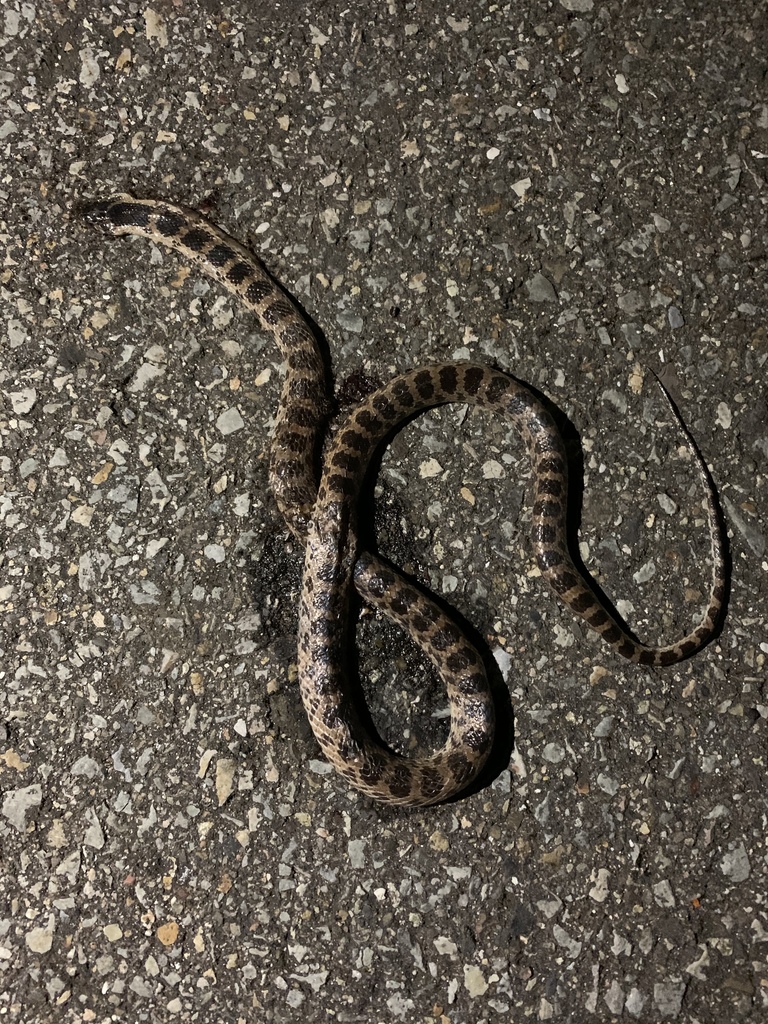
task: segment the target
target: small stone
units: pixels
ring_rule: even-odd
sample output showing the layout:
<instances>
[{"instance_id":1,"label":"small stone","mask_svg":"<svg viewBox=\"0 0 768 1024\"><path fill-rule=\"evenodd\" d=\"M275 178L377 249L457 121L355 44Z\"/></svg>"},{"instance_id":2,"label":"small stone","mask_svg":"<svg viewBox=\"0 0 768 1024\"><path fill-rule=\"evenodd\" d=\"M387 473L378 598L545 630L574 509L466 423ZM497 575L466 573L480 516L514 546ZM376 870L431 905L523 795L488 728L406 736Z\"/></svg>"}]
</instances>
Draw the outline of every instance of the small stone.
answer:
<instances>
[{"instance_id":1,"label":"small stone","mask_svg":"<svg viewBox=\"0 0 768 1024\"><path fill-rule=\"evenodd\" d=\"M236 767L236 763L234 759L220 758L216 764L216 777L215 782L218 804L221 807L230 796L234 788L234 776Z\"/></svg>"},{"instance_id":2,"label":"small stone","mask_svg":"<svg viewBox=\"0 0 768 1024\"><path fill-rule=\"evenodd\" d=\"M666 907L672 907L676 906L676 901L669 881L665 879L653 885L652 889L655 901L659 906Z\"/></svg>"},{"instance_id":3,"label":"small stone","mask_svg":"<svg viewBox=\"0 0 768 1024\"><path fill-rule=\"evenodd\" d=\"M561 948L565 949L569 958L574 960L580 955L583 944L582 942L573 938L558 924L553 924L553 935L556 942Z\"/></svg>"},{"instance_id":4,"label":"small stone","mask_svg":"<svg viewBox=\"0 0 768 1024\"><path fill-rule=\"evenodd\" d=\"M443 467L436 459L430 458L421 463L419 467L419 474L422 479L427 479L437 477L443 473Z\"/></svg>"},{"instance_id":5,"label":"small stone","mask_svg":"<svg viewBox=\"0 0 768 1024\"><path fill-rule=\"evenodd\" d=\"M443 832L437 830L429 837L429 844L431 848L439 852L444 852L448 850L450 845L449 841Z\"/></svg>"},{"instance_id":6,"label":"small stone","mask_svg":"<svg viewBox=\"0 0 768 1024\"><path fill-rule=\"evenodd\" d=\"M25 936L25 941L28 948L32 951L40 954L49 952L52 946L54 932L55 930L55 918L50 914L47 925L31 929Z\"/></svg>"},{"instance_id":7,"label":"small stone","mask_svg":"<svg viewBox=\"0 0 768 1024\"><path fill-rule=\"evenodd\" d=\"M723 857L720 864L720 868L723 874L733 882L741 882L745 880L750 876L751 868L749 858L744 843L741 842L734 845L732 849Z\"/></svg>"},{"instance_id":8,"label":"small stone","mask_svg":"<svg viewBox=\"0 0 768 1024\"><path fill-rule=\"evenodd\" d=\"M103 830L94 810L90 809L86 812L85 817L91 823L84 833L83 844L96 849L103 849L105 842Z\"/></svg>"},{"instance_id":9,"label":"small stone","mask_svg":"<svg viewBox=\"0 0 768 1024\"><path fill-rule=\"evenodd\" d=\"M358 334L362 333L364 326L364 321L362 317L356 314L350 313L339 313L336 318L340 327L345 331Z\"/></svg>"},{"instance_id":10,"label":"small stone","mask_svg":"<svg viewBox=\"0 0 768 1024\"><path fill-rule=\"evenodd\" d=\"M127 389L131 393L137 393L143 391L147 384L156 378L164 375L165 371L162 367L159 367L148 362L145 362L139 367L134 376Z\"/></svg>"},{"instance_id":11,"label":"small stone","mask_svg":"<svg viewBox=\"0 0 768 1024\"><path fill-rule=\"evenodd\" d=\"M553 285L544 275L537 273L525 284L529 297L532 302L557 302L557 294Z\"/></svg>"},{"instance_id":12,"label":"small stone","mask_svg":"<svg viewBox=\"0 0 768 1024\"><path fill-rule=\"evenodd\" d=\"M717 424L726 429L730 429L732 422L732 413L726 402L719 402L717 409Z\"/></svg>"},{"instance_id":13,"label":"small stone","mask_svg":"<svg viewBox=\"0 0 768 1024\"><path fill-rule=\"evenodd\" d=\"M615 717L611 715L604 717L593 732L593 736L597 738L605 738L613 734Z\"/></svg>"},{"instance_id":14,"label":"small stone","mask_svg":"<svg viewBox=\"0 0 768 1024\"><path fill-rule=\"evenodd\" d=\"M607 1006L609 1010L613 1015L617 1016L621 1015L625 1000L623 991L618 982L614 979L604 997Z\"/></svg>"},{"instance_id":15,"label":"small stone","mask_svg":"<svg viewBox=\"0 0 768 1024\"><path fill-rule=\"evenodd\" d=\"M166 537L161 537L148 541L145 550L145 555L148 560L152 560L160 550L169 543L170 538Z\"/></svg>"},{"instance_id":16,"label":"small stone","mask_svg":"<svg viewBox=\"0 0 768 1024\"><path fill-rule=\"evenodd\" d=\"M678 308L674 306L670 306L668 309L667 314L669 324L672 329L677 329L682 327L686 323Z\"/></svg>"},{"instance_id":17,"label":"small stone","mask_svg":"<svg viewBox=\"0 0 768 1024\"><path fill-rule=\"evenodd\" d=\"M15 414L26 414L32 409L35 403L37 396L35 388L26 388L16 392L9 393L12 409Z\"/></svg>"},{"instance_id":18,"label":"small stone","mask_svg":"<svg viewBox=\"0 0 768 1024\"><path fill-rule=\"evenodd\" d=\"M102 771L101 767L97 761L88 755L84 755L74 762L70 768L71 775L84 776L88 778L98 778L102 776Z\"/></svg>"},{"instance_id":19,"label":"small stone","mask_svg":"<svg viewBox=\"0 0 768 1024\"><path fill-rule=\"evenodd\" d=\"M547 743L542 752L542 755L545 760L551 763L558 763L562 761L565 756L565 750L559 743Z\"/></svg>"},{"instance_id":20,"label":"small stone","mask_svg":"<svg viewBox=\"0 0 768 1024\"><path fill-rule=\"evenodd\" d=\"M639 1016L645 1003L645 999L637 988L632 988L625 1002L625 1010L634 1016Z\"/></svg>"},{"instance_id":21,"label":"small stone","mask_svg":"<svg viewBox=\"0 0 768 1024\"><path fill-rule=\"evenodd\" d=\"M496 460L491 459L486 461L482 467L483 479L500 479L504 477L504 467Z\"/></svg>"},{"instance_id":22,"label":"small stone","mask_svg":"<svg viewBox=\"0 0 768 1024\"><path fill-rule=\"evenodd\" d=\"M355 248L361 251L366 252L370 251L371 241L370 231L367 229L352 230L349 235L350 244Z\"/></svg>"},{"instance_id":23,"label":"small stone","mask_svg":"<svg viewBox=\"0 0 768 1024\"><path fill-rule=\"evenodd\" d=\"M354 869L362 869L365 865L365 852L366 840L362 839L348 841L348 854L351 865Z\"/></svg>"},{"instance_id":24,"label":"small stone","mask_svg":"<svg viewBox=\"0 0 768 1024\"><path fill-rule=\"evenodd\" d=\"M42 787L38 784L33 784L29 786L9 791L3 796L2 813L17 830L23 833L26 829L26 816L27 812L39 806L42 800Z\"/></svg>"},{"instance_id":25,"label":"small stone","mask_svg":"<svg viewBox=\"0 0 768 1024\"><path fill-rule=\"evenodd\" d=\"M463 969L464 975L464 985L470 996L473 998L484 995L489 986L481 970L477 967L473 965L465 965Z\"/></svg>"},{"instance_id":26,"label":"small stone","mask_svg":"<svg viewBox=\"0 0 768 1024\"><path fill-rule=\"evenodd\" d=\"M599 868L595 874L594 870L591 877L595 884L592 889L588 890L591 898L600 903L604 902L607 897L609 890L608 886L609 872L606 868Z\"/></svg>"},{"instance_id":27,"label":"small stone","mask_svg":"<svg viewBox=\"0 0 768 1024\"><path fill-rule=\"evenodd\" d=\"M618 297L618 304L621 309L628 314L633 315L641 310L645 305L645 300L641 293L635 290L631 290Z\"/></svg>"},{"instance_id":28,"label":"small stone","mask_svg":"<svg viewBox=\"0 0 768 1024\"><path fill-rule=\"evenodd\" d=\"M707 977L704 968L710 965L709 951L707 947L700 943L698 948L701 950L700 956L685 967L685 972L702 981L706 981Z\"/></svg>"},{"instance_id":29,"label":"small stone","mask_svg":"<svg viewBox=\"0 0 768 1024\"><path fill-rule=\"evenodd\" d=\"M65 452L62 448L57 448L54 452L48 463L49 468L59 468L67 466L69 462L68 458Z\"/></svg>"},{"instance_id":30,"label":"small stone","mask_svg":"<svg viewBox=\"0 0 768 1024\"><path fill-rule=\"evenodd\" d=\"M668 981L654 984L654 1002L656 1007L662 1015L675 1019L680 1013L686 988L685 982Z\"/></svg>"},{"instance_id":31,"label":"small stone","mask_svg":"<svg viewBox=\"0 0 768 1024\"><path fill-rule=\"evenodd\" d=\"M233 406L221 414L216 421L216 428L225 436L242 429L245 425L244 421L237 407Z\"/></svg>"},{"instance_id":32,"label":"small stone","mask_svg":"<svg viewBox=\"0 0 768 1024\"><path fill-rule=\"evenodd\" d=\"M649 560L635 573L634 573L632 578L637 584L647 582L652 579L656 572L655 564Z\"/></svg>"},{"instance_id":33,"label":"small stone","mask_svg":"<svg viewBox=\"0 0 768 1024\"><path fill-rule=\"evenodd\" d=\"M158 928L157 932L157 936L160 942L165 946L170 946L174 945L178 938L179 934L179 926L177 922L173 920L169 920Z\"/></svg>"},{"instance_id":34,"label":"small stone","mask_svg":"<svg viewBox=\"0 0 768 1024\"><path fill-rule=\"evenodd\" d=\"M619 789L619 783L615 780L603 773L599 773L596 780L598 786L602 791L611 796L615 795Z\"/></svg>"}]
</instances>

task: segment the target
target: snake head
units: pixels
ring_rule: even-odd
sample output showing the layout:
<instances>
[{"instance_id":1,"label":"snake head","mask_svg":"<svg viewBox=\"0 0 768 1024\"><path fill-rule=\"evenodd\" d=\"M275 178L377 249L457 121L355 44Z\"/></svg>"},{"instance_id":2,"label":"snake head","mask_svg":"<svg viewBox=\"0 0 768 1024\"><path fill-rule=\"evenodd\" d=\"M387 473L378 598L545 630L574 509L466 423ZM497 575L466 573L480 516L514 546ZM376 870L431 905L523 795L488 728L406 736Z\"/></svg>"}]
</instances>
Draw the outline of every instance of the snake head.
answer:
<instances>
[{"instance_id":1,"label":"snake head","mask_svg":"<svg viewBox=\"0 0 768 1024\"><path fill-rule=\"evenodd\" d=\"M122 234L130 230L134 232L139 228L148 224L149 208L136 200L130 194L120 193L106 200L86 201L77 205L76 211L79 216L88 223L94 225L114 234Z\"/></svg>"}]
</instances>

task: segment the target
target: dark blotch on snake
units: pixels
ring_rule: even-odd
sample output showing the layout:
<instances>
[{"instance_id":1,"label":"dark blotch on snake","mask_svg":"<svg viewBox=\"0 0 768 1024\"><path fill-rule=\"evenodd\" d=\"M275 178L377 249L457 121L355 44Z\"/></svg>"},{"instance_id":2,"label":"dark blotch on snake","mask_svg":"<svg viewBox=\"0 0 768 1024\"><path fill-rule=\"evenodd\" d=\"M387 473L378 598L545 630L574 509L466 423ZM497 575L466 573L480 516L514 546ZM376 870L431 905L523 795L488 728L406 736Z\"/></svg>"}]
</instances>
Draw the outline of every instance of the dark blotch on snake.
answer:
<instances>
[{"instance_id":1,"label":"dark blotch on snake","mask_svg":"<svg viewBox=\"0 0 768 1024\"><path fill-rule=\"evenodd\" d=\"M334 453L331 459L331 463L337 470L343 470L349 474L356 474L360 468L360 460L355 454L349 451L340 450Z\"/></svg>"},{"instance_id":2,"label":"dark blotch on snake","mask_svg":"<svg viewBox=\"0 0 768 1024\"><path fill-rule=\"evenodd\" d=\"M371 593L378 597L382 597L395 581L395 577L391 572L381 571L375 576L370 578L367 582L367 586Z\"/></svg>"},{"instance_id":3,"label":"dark blotch on snake","mask_svg":"<svg viewBox=\"0 0 768 1024\"><path fill-rule=\"evenodd\" d=\"M362 456L367 455L371 448L371 444L370 437L357 429L352 428L348 428L344 435L344 445Z\"/></svg>"},{"instance_id":4,"label":"dark blotch on snake","mask_svg":"<svg viewBox=\"0 0 768 1024\"><path fill-rule=\"evenodd\" d=\"M394 613L401 616L406 614L415 602L415 597L412 591L406 590L406 591L394 594L390 600L389 605Z\"/></svg>"},{"instance_id":5,"label":"dark blotch on snake","mask_svg":"<svg viewBox=\"0 0 768 1024\"><path fill-rule=\"evenodd\" d=\"M585 589L583 592L570 600L570 607L579 614L583 613L594 605L594 597Z\"/></svg>"},{"instance_id":6,"label":"dark blotch on snake","mask_svg":"<svg viewBox=\"0 0 768 1024\"><path fill-rule=\"evenodd\" d=\"M302 346L308 348L313 345L313 337L309 329L294 317L291 321L278 327L281 344L286 348L296 346ZM312 348L311 354L317 368L318 382L322 379L324 382L324 366L321 354Z\"/></svg>"},{"instance_id":7,"label":"dark blotch on snake","mask_svg":"<svg viewBox=\"0 0 768 1024\"><path fill-rule=\"evenodd\" d=\"M409 386L407 378L401 378L392 384L392 392L396 399L402 406L404 410L411 410L416 404L416 399Z\"/></svg>"},{"instance_id":8,"label":"dark blotch on snake","mask_svg":"<svg viewBox=\"0 0 768 1024\"><path fill-rule=\"evenodd\" d=\"M245 297L248 302L255 306L261 304L267 296L271 295L274 291L274 286L271 282L264 280L254 280L248 286L245 293ZM283 337L288 332L283 331Z\"/></svg>"},{"instance_id":9,"label":"dark blotch on snake","mask_svg":"<svg viewBox=\"0 0 768 1024\"><path fill-rule=\"evenodd\" d=\"M133 226L144 228L149 227L151 210L147 207L136 203L119 202L107 207L106 217L116 226Z\"/></svg>"},{"instance_id":10,"label":"dark blotch on snake","mask_svg":"<svg viewBox=\"0 0 768 1024\"><path fill-rule=\"evenodd\" d=\"M530 430L530 424L527 420L527 414L529 414L533 406L532 398L526 391L518 390L507 396L504 403L506 414L513 419L521 419L526 417L526 428Z\"/></svg>"},{"instance_id":11,"label":"dark blotch on snake","mask_svg":"<svg viewBox=\"0 0 768 1024\"><path fill-rule=\"evenodd\" d=\"M473 767L468 760L465 754L460 751L452 751L447 758L447 763L452 773L457 780L465 781L470 778L473 772Z\"/></svg>"},{"instance_id":12,"label":"dark blotch on snake","mask_svg":"<svg viewBox=\"0 0 768 1024\"><path fill-rule=\"evenodd\" d=\"M346 476L340 475L336 473L329 473L327 479L327 487L337 492L345 497L349 497L353 495L356 489L355 480Z\"/></svg>"},{"instance_id":13,"label":"dark blotch on snake","mask_svg":"<svg viewBox=\"0 0 768 1024\"><path fill-rule=\"evenodd\" d=\"M155 225L158 231L166 237L171 238L175 237L182 229L186 223L185 219L181 216L170 211L164 211L159 214L155 221Z\"/></svg>"},{"instance_id":14,"label":"dark blotch on snake","mask_svg":"<svg viewBox=\"0 0 768 1024\"><path fill-rule=\"evenodd\" d=\"M411 792L412 786L410 770L407 765L398 763L387 776L387 780L389 788L393 796L401 798L407 797Z\"/></svg>"},{"instance_id":15,"label":"dark blotch on snake","mask_svg":"<svg viewBox=\"0 0 768 1024\"><path fill-rule=\"evenodd\" d=\"M537 554L537 560L540 568L544 571L562 564L567 560L565 555L559 546L555 546L559 540L559 531L550 523L537 523L531 531L531 539L535 546L542 546L547 549Z\"/></svg>"},{"instance_id":16,"label":"dark blotch on snake","mask_svg":"<svg viewBox=\"0 0 768 1024\"><path fill-rule=\"evenodd\" d=\"M566 567L557 574L557 584L558 592L563 592L566 590L570 590L583 587L583 578L572 568Z\"/></svg>"},{"instance_id":17,"label":"dark blotch on snake","mask_svg":"<svg viewBox=\"0 0 768 1024\"><path fill-rule=\"evenodd\" d=\"M317 362L312 353L306 351L301 348L292 348L287 354L286 361L287 365L293 370L301 370L305 372L314 371L317 365Z\"/></svg>"},{"instance_id":18,"label":"dark blotch on snake","mask_svg":"<svg viewBox=\"0 0 768 1024\"><path fill-rule=\"evenodd\" d=\"M235 251L224 243L220 243L215 246L206 254L206 258L211 265L218 268L225 265L235 258Z\"/></svg>"},{"instance_id":19,"label":"dark blotch on snake","mask_svg":"<svg viewBox=\"0 0 768 1024\"><path fill-rule=\"evenodd\" d=\"M382 428L382 421L369 409L364 407L355 413L355 423L359 425L367 433L373 435L377 434Z\"/></svg>"},{"instance_id":20,"label":"dark blotch on snake","mask_svg":"<svg viewBox=\"0 0 768 1024\"><path fill-rule=\"evenodd\" d=\"M533 511L534 516L553 520L557 519L561 512L562 506L560 502L555 502L543 497L539 494L534 504Z\"/></svg>"},{"instance_id":21,"label":"dark blotch on snake","mask_svg":"<svg viewBox=\"0 0 768 1024\"><path fill-rule=\"evenodd\" d=\"M462 695L467 696L474 695L485 692L487 688L487 680L484 672L477 671L461 677L457 688ZM459 665L456 669L457 672L462 671L466 666Z\"/></svg>"},{"instance_id":22,"label":"dark blotch on snake","mask_svg":"<svg viewBox=\"0 0 768 1024\"><path fill-rule=\"evenodd\" d=\"M471 366L465 369L463 382L465 390L471 395L476 395L481 385L486 378L486 373L481 367Z\"/></svg>"},{"instance_id":23,"label":"dark blotch on snake","mask_svg":"<svg viewBox=\"0 0 768 1024\"><path fill-rule=\"evenodd\" d=\"M385 423L395 422L403 416L392 403L386 394L375 394L372 399L373 406L383 419Z\"/></svg>"},{"instance_id":24,"label":"dark blotch on snake","mask_svg":"<svg viewBox=\"0 0 768 1024\"><path fill-rule=\"evenodd\" d=\"M317 421L317 414L306 408L297 406L296 410L296 414L293 418L296 426L305 428L309 434L315 426Z\"/></svg>"},{"instance_id":25,"label":"dark blotch on snake","mask_svg":"<svg viewBox=\"0 0 768 1024\"><path fill-rule=\"evenodd\" d=\"M492 379L487 389L487 398L492 403L497 403L512 386L511 379L501 374L496 374Z\"/></svg>"},{"instance_id":26,"label":"dark blotch on snake","mask_svg":"<svg viewBox=\"0 0 768 1024\"><path fill-rule=\"evenodd\" d=\"M446 660L446 664L451 671L457 674L464 671L472 662L466 655L466 648L461 648L451 653Z\"/></svg>"},{"instance_id":27,"label":"dark blotch on snake","mask_svg":"<svg viewBox=\"0 0 768 1024\"><path fill-rule=\"evenodd\" d=\"M276 297L261 313L263 320L272 327L278 325L288 316L293 315L293 308L286 298Z\"/></svg>"},{"instance_id":28,"label":"dark blotch on snake","mask_svg":"<svg viewBox=\"0 0 768 1024\"><path fill-rule=\"evenodd\" d=\"M565 474L566 470L566 466L563 455L557 452L551 451L547 455L543 455L539 461L539 470L543 473L558 476Z\"/></svg>"},{"instance_id":29,"label":"dark blotch on snake","mask_svg":"<svg viewBox=\"0 0 768 1024\"><path fill-rule=\"evenodd\" d=\"M289 393L292 399L297 400L306 399L315 400L318 392L317 382L307 377L297 377L291 380L289 387Z\"/></svg>"},{"instance_id":30,"label":"dark blotch on snake","mask_svg":"<svg viewBox=\"0 0 768 1024\"><path fill-rule=\"evenodd\" d=\"M615 623L611 622L607 614L603 612L603 620L611 623L605 630L599 627L595 627L602 637L610 644L618 644L623 638L623 633ZM626 640L621 643L621 648L616 648L620 650L634 651L635 648L629 640ZM627 653L624 657L632 658L632 653Z\"/></svg>"},{"instance_id":31,"label":"dark blotch on snake","mask_svg":"<svg viewBox=\"0 0 768 1024\"><path fill-rule=\"evenodd\" d=\"M412 619L414 627L418 633L426 634L439 618L440 614L433 605L422 602L412 610Z\"/></svg>"},{"instance_id":32,"label":"dark blotch on snake","mask_svg":"<svg viewBox=\"0 0 768 1024\"><path fill-rule=\"evenodd\" d=\"M460 635L453 624L448 623L438 630L434 635L431 642L433 647L437 650L443 651L453 646L460 639Z\"/></svg>"},{"instance_id":33,"label":"dark blotch on snake","mask_svg":"<svg viewBox=\"0 0 768 1024\"><path fill-rule=\"evenodd\" d=\"M195 228L186 233L180 240L183 245L195 252L202 250L211 240L212 236L207 232L199 228Z\"/></svg>"},{"instance_id":34,"label":"dark blotch on snake","mask_svg":"<svg viewBox=\"0 0 768 1024\"><path fill-rule=\"evenodd\" d=\"M481 729L468 729L464 735L465 741L470 748L479 752L490 748L492 741L488 732Z\"/></svg>"},{"instance_id":35,"label":"dark blotch on snake","mask_svg":"<svg viewBox=\"0 0 768 1024\"><path fill-rule=\"evenodd\" d=\"M440 385L443 391L450 395L457 391L458 375L456 367L450 364L439 368L439 375Z\"/></svg>"},{"instance_id":36,"label":"dark blotch on snake","mask_svg":"<svg viewBox=\"0 0 768 1024\"><path fill-rule=\"evenodd\" d=\"M349 763L360 759L361 751L360 745L347 733L345 740L339 744L337 749L340 756L345 762Z\"/></svg>"},{"instance_id":37,"label":"dark blotch on snake","mask_svg":"<svg viewBox=\"0 0 768 1024\"><path fill-rule=\"evenodd\" d=\"M251 268L247 263L239 262L229 269L226 276L228 281L236 286L241 284L253 273Z\"/></svg>"},{"instance_id":38,"label":"dark blotch on snake","mask_svg":"<svg viewBox=\"0 0 768 1024\"><path fill-rule=\"evenodd\" d=\"M429 400L433 398L435 394L435 387L431 371L425 370L416 373L413 378L415 386L420 397L425 400Z\"/></svg>"},{"instance_id":39,"label":"dark blotch on snake","mask_svg":"<svg viewBox=\"0 0 768 1024\"><path fill-rule=\"evenodd\" d=\"M635 657L637 653L635 646L627 640L624 640L617 648L617 652L630 659L638 660Z\"/></svg>"},{"instance_id":40,"label":"dark blotch on snake","mask_svg":"<svg viewBox=\"0 0 768 1024\"><path fill-rule=\"evenodd\" d=\"M540 478L536 485L537 494L560 498L563 496L567 489L561 477L550 476L545 478Z\"/></svg>"}]
</instances>

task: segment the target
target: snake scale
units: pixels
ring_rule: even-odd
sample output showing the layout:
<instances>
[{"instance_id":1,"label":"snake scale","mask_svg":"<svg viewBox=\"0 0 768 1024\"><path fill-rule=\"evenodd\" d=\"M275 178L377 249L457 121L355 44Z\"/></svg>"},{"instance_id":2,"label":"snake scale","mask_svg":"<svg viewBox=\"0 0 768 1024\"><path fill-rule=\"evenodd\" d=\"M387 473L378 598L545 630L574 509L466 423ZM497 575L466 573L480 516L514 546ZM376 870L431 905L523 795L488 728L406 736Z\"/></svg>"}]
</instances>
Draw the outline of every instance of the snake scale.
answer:
<instances>
[{"instance_id":1,"label":"snake scale","mask_svg":"<svg viewBox=\"0 0 768 1024\"><path fill-rule=\"evenodd\" d=\"M562 438L549 412L530 388L510 376L482 364L448 363L419 368L395 377L348 413L325 448L319 477L317 468L324 442L330 406L323 359L310 326L294 302L251 252L195 211L158 200L138 200L125 194L81 206L83 218L115 235L138 235L178 251L240 299L278 343L285 370L270 456L270 485L288 528L306 547L299 620L298 653L300 693L316 738L333 767L359 791L386 803L416 806L440 802L463 790L479 773L491 748L495 716L481 656L440 606L372 554L359 549L356 525L358 496L375 450L398 425L419 411L447 403L470 404L507 417L521 435L533 465L534 484L531 541L538 569L559 598L625 659L647 666L667 666L693 655L714 636L723 612L726 592L726 558L718 501L706 467L678 416L706 484L712 555L712 581L708 605L699 625L681 640L664 647L649 647L635 640L602 604L570 556L566 539L567 464ZM450 735L442 748L427 758L404 758L390 751L362 724L346 682L344 656L350 639L351 589L407 631L432 661L447 687L451 711Z\"/></svg>"}]
</instances>

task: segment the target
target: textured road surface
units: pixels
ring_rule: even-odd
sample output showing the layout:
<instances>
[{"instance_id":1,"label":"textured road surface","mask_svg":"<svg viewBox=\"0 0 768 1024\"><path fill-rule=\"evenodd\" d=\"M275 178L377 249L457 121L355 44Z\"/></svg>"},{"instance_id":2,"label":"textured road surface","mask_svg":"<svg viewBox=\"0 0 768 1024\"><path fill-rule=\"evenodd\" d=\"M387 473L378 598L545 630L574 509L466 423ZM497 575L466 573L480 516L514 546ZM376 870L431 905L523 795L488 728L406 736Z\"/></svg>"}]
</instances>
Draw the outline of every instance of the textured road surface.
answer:
<instances>
[{"instance_id":1,"label":"textured road surface","mask_svg":"<svg viewBox=\"0 0 768 1024\"><path fill-rule=\"evenodd\" d=\"M0 1017L26 1022L327 1022L454 1024L521 1020L761 1021L768 1007L766 884L766 617L767 305L768 28L762 4L532 3L249 4L242 0L95 4L7 0L0 15L0 293L3 333L0 343ZM569 442L582 558L634 630L646 641L678 637L699 614L709 577L702 485L647 369L664 373L717 481L729 525L734 577L723 634L693 661L656 672L623 663L573 621L536 576L527 543L529 466L507 426L455 408L416 420L387 449L377 485L374 522L379 549L460 611L484 648L498 693L501 733L492 768L477 791L450 805L418 812L380 809L329 774L303 716L295 679L295 627L301 552L289 542L267 489L265 457L280 375L275 348L228 295L141 240L107 242L72 215L75 202L124 190L196 205L256 250L312 316L327 341L341 406L399 370L450 357L488 361L532 383L553 403ZM445 725L443 692L401 634L369 615L360 620L355 661L377 728L401 751L439 742Z\"/></svg>"}]
</instances>

